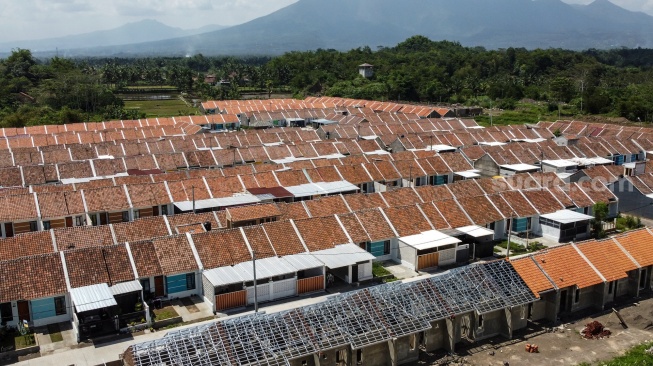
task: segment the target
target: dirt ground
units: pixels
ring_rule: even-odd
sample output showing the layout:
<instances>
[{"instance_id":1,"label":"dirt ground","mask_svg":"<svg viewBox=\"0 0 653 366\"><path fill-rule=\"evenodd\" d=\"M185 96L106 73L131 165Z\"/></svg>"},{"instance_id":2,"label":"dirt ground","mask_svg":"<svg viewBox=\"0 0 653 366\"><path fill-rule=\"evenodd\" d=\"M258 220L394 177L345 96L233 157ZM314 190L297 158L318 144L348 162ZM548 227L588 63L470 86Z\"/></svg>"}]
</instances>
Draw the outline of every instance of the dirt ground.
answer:
<instances>
[{"instance_id":1,"label":"dirt ground","mask_svg":"<svg viewBox=\"0 0 653 366\"><path fill-rule=\"evenodd\" d=\"M529 323L529 329L515 334L513 341L498 337L469 345L455 357L438 355L431 355L428 359L420 360L419 365L503 365L506 361L510 366L527 365L574 365L584 362L592 364L611 359L624 353L631 348L641 343L653 341L653 298L649 298L617 308L629 328L624 329L620 323L618 317L609 309L601 313L572 322L562 324L555 328L543 327ZM594 320L601 322L613 334L608 338L593 340L587 340L579 336L586 324ZM527 353L524 348L527 343L539 345L539 353Z\"/></svg>"}]
</instances>

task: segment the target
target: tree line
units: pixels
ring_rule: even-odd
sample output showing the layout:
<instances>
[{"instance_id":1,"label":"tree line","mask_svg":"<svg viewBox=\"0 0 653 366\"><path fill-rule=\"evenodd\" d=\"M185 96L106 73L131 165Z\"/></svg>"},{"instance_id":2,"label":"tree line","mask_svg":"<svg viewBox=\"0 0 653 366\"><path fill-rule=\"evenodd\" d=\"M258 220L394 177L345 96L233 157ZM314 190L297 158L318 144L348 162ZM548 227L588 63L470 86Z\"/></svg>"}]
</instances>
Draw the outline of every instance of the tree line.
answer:
<instances>
[{"instance_id":1,"label":"tree line","mask_svg":"<svg viewBox=\"0 0 653 366\"><path fill-rule=\"evenodd\" d=\"M430 40L421 36L414 36L393 47L363 47L344 52L324 49L302 52L290 52L278 57L207 57L200 54L189 57L66 59L58 57L40 61L28 50L16 49L7 58L0 60L0 127L102 120L141 118L139 111L125 109L120 94L135 86L171 87L200 99L238 99L243 91L254 90L270 93L276 88L291 90L295 97L322 95L377 100L430 103L458 103L488 107L513 108L518 100L528 99L547 103L552 110L562 104L574 106L579 114L603 114L625 117L634 121L651 121L653 117L653 50L638 49L589 50L580 52L557 49L531 50L520 48L489 50L479 47L465 47L455 42ZM358 74L358 65L363 63L374 64L374 76L366 80ZM203 81L207 74L223 81L222 86L212 86Z\"/></svg>"}]
</instances>

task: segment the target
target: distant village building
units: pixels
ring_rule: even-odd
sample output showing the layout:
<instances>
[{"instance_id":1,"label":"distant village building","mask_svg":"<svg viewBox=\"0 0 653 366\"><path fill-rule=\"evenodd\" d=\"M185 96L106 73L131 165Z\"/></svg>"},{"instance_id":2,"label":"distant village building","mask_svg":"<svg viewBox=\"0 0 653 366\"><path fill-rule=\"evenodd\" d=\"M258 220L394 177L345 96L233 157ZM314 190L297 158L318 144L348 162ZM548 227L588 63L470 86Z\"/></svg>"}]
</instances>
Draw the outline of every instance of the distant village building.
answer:
<instances>
[{"instance_id":1,"label":"distant village building","mask_svg":"<svg viewBox=\"0 0 653 366\"><path fill-rule=\"evenodd\" d=\"M360 65L359 66L359 74L364 77L367 78L371 78L373 75L373 65L365 63Z\"/></svg>"}]
</instances>

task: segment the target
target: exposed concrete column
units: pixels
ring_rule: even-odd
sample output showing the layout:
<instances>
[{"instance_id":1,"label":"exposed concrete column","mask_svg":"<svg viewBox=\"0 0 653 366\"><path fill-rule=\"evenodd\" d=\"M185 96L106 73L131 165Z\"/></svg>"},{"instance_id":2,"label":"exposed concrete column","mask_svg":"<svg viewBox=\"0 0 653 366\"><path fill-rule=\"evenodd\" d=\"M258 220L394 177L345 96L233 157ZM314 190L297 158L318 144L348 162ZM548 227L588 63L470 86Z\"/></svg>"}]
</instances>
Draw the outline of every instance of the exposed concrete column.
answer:
<instances>
[{"instance_id":1,"label":"exposed concrete column","mask_svg":"<svg viewBox=\"0 0 653 366\"><path fill-rule=\"evenodd\" d=\"M320 366L320 358L319 353L314 353L313 355L315 366Z\"/></svg>"},{"instance_id":2,"label":"exposed concrete column","mask_svg":"<svg viewBox=\"0 0 653 366\"><path fill-rule=\"evenodd\" d=\"M393 366L397 366L397 357L395 344L396 340L395 338L388 340L388 345L390 360L390 365Z\"/></svg>"},{"instance_id":3,"label":"exposed concrete column","mask_svg":"<svg viewBox=\"0 0 653 366\"><path fill-rule=\"evenodd\" d=\"M447 318L446 321L446 326L448 339L445 343L445 349L451 353L455 352L455 348L454 333L455 335L454 322L455 318Z\"/></svg>"},{"instance_id":4,"label":"exposed concrete column","mask_svg":"<svg viewBox=\"0 0 653 366\"><path fill-rule=\"evenodd\" d=\"M513 309L514 308L510 307L504 309L505 314L506 318L508 334L507 335L508 339L512 339L513 335L512 313Z\"/></svg>"}]
</instances>

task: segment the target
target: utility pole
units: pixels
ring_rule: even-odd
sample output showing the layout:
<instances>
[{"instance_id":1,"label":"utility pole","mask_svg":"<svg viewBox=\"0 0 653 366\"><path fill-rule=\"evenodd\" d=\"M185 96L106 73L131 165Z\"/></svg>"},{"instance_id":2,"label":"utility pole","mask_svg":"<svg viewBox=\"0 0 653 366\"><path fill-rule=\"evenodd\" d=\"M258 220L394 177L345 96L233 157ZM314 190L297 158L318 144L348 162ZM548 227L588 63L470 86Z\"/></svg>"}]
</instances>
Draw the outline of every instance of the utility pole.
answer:
<instances>
[{"instance_id":1,"label":"utility pole","mask_svg":"<svg viewBox=\"0 0 653 366\"><path fill-rule=\"evenodd\" d=\"M253 249L252 254L253 260L253 264L254 282L253 280L254 286L254 310L256 314L258 311L258 303L257 288L257 284L256 263L256 253Z\"/></svg>"},{"instance_id":2,"label":"utility pole","mask_svg":"<svg viewBox=\"0 0 653 366\"><path fill-rule=\"evenodd\" d=\"M429 150L433 151L431 150L433 150L433 146L432 141L433 135L431 135L429 136L430 140Z\"/></svg>"},{"instance_id":3,"label":"utility pole","mask_svg":"<svg viewBox=\"0 0 653 366\"><path fill-rule=\"evenodd\" d=\"M583 112L583 98L584 84L584 80L581 80L581 86L580 103L580 109L581 115Z\"/></svg>"},{"instance_id":4,"label":"utility pole","mask_svg":"<svg viewBox=\"0 0 653 366\"><path fill-rule=\"evenodd\" d=\"M492 100L490 100L490 109L489 113L490 117L490 124L491 128L493 126L493 122L492 107Z\"/></svg>"},{"instance_id":5,"label":"utility pole","mask_svg":"<svg viewBox=\"0 0 653 366\"><path fill-rule=\"evenodd\" d=\"M409 167L409 187L412 187L412 161Z\"/></svg>"},{"instance_id":6,"label":"utility pole","mask_svg":"<svg viewBox=\"0 0 653 366\"><path fill-rule=\"evenodd\" d=\"M195 204L194 186L190 187L192 188L192 200L193 206L192 204L193 214L195 214L196 213Z\"/></svg>"}]
</instances>

